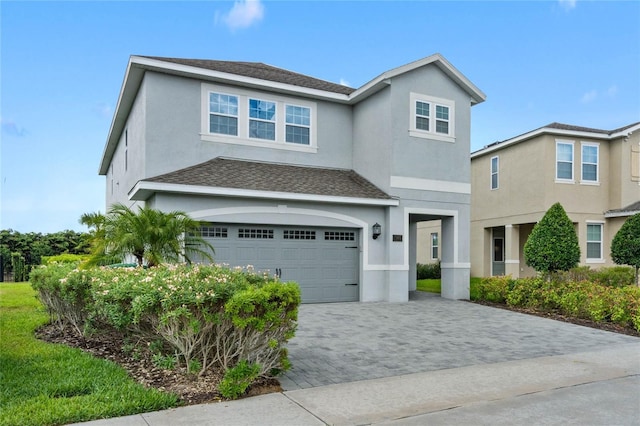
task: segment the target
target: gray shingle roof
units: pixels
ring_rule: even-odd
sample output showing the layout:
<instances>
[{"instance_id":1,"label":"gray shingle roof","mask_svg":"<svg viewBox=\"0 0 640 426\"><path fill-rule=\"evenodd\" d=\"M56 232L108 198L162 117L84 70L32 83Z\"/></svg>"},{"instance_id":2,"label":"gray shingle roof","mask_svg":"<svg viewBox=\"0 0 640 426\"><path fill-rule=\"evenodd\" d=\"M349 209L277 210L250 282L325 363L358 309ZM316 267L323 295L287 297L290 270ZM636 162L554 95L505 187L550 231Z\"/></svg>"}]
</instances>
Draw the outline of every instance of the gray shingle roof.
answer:
<instances>
[{"instance_id":1,"label":"gray shingle roof","mask_svg":"<svg viewBox=\"0 0 640 426\"><path fill-rule=\"evenodd\" d=\"M576 131L596 133L600 133L604 134L609 135L622 131L626 129L634 126L640 123L640 122L633 123L631 124L617 129L611 130L596 129L592 128L577 126L560 123L555 122L543 127L544 128L551 128L563 130Z\"/></svg>"},{"instance_id":2,"label":"gray shingle roof","mask_svg":"<svg viewBox=\"0 0 640 426\"><path fill-rule=\"evenodd\" d=\"M640 201L631 204L627 206L620 209L616 209L610 210L605 213L606 215L613 214L623 214L627 213L631 214L633 213L640 212Z\"/></svg>"},{"instance_id":3,"label":"gray shingle roof","mask_svg":"<svg viewBox=\"0 0 640 426\"><path fill-rule=\"evenodd\" d=\"M331 169L235 160L223 158L216 158L206 162L172 172L144 180L150 182L253 190L331 196L376 199L393 199L391 197L354 171L341 169Z\"/></svg>"},{"instance_id":4,"label":"gray shingle roof","mask_svg":"<svg viewBox=\"0 0 640 426\"><path fill-rule=\"evenodd\" d=\"M243 62L212 60L190 59L143 56L150 59L190 66L216 71L249 77L281 83L342 94L348 95L356 90L349 87L275 67L263 63L253 62Z\"/></svg>"}]
</instances>

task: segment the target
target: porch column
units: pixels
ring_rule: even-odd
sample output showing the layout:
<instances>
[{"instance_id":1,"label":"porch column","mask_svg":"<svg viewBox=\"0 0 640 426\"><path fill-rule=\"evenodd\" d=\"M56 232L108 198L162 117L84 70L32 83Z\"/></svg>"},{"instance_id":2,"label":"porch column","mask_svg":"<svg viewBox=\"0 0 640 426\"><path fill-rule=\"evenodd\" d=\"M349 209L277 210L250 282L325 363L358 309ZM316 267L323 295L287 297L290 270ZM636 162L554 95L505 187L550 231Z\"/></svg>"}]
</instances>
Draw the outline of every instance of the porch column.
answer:
<instances>
[{"instance_id":1,"label":"porch column","mask_svg":"<svg viewBox=\"0 0 640 426\"><path fill-rule=\"evenodd\" d=\"M519 236L520 234L519 225L505 225L505 275L510 275L514 278L519 278L520 270L520 258L519 249L520 245Z\"/></svg>"}]
</instances>

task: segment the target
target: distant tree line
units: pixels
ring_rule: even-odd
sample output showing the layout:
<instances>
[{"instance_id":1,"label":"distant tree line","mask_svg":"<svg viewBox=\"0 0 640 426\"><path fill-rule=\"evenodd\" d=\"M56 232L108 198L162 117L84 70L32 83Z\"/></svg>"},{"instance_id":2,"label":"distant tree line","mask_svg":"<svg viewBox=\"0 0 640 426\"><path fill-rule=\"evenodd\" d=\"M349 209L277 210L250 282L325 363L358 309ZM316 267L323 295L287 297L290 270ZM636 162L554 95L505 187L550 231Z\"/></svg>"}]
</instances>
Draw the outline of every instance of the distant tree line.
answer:
<instances>
[{"instance_id":1,"label":"distant tree line","mask_svg":"<svg viewBox=\"0 0 640 426\"><path fill-rule=\"evenodd\" d=\"M28 233L21 233L12 229L0 230L0 280L4 281L6 277L12 277L13 282L24 281L28 280L29 273L34 266L41 264L43 256L52 256L66 253L73 254L87 254L90 250L90 243L89 234L67 230L55 233L45 234L32 232Z\"/></svg>"}]
</instances>

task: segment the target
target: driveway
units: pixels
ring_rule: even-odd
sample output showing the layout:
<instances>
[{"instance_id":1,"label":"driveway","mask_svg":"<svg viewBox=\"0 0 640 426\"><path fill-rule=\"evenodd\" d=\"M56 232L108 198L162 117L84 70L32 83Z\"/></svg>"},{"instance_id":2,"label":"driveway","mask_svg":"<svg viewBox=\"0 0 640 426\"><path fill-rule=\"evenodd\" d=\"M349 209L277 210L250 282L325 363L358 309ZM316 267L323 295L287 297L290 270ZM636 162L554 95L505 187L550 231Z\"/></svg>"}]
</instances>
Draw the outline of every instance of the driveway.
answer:
<instances>
[{"instance_id":1,"label":"driveway","mask_svg":"<svg viewBox=\"0 0 640 426\"><path fill-rule=\"evenodd\" d=\"M285 391L461 367L601 350L613 345L640 342L638 338L466 302L448 300L429 293L414 292L409 303L358 303L304 304L299 309L299 324L296 336L288 343L289 355L293 368L279 379Z\"/></svg>"}]
</instances>

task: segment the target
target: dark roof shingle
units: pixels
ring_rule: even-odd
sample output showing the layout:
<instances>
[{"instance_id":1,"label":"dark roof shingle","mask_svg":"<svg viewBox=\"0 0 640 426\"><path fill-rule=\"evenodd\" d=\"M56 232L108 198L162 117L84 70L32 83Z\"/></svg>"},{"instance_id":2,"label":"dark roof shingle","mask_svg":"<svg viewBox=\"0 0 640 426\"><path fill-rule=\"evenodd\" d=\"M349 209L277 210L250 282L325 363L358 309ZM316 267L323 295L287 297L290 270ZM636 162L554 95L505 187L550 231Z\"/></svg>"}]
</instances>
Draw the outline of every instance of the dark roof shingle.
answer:
<instances>
[{"instance_id":1,"label":"dark roof shingle","mask_svg":"<svg viewBox=\"0 0 640 426\"><path fill-rule=\"evenodd\" d=\"M627 206L620 209L613 209L606 212L604 213L607 214L617 214L632 213L639 212L640 210L640 201L631 204Z\"/></svg>"},{"instance_id":2,"label":"dark roof shingle","mask_svg":"<svg viewBox=\"0 0 640 426\"><path fill-rule=\"evenodd\" d=\"M242 189L277 192L358 198L381 199L392 199L392 198L353 170L332 169L236 160L221 158L216 158L200 164L144 180L150 182Z\"/></svg>"},{"instance_id":3,"label":"dark roof shingle","mask_svg":"<svg viewBox=\"0 0 640 426\"><path fill-rule=\"evenodd\" d=\"M143 56L147 58L167 62L238 75L314 89L348 95L355 91L353 88L308 76L272 66L262 63L212 60L190 59Z\"/></svg>"}]
</instances>

